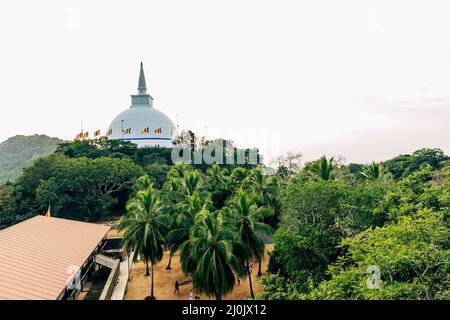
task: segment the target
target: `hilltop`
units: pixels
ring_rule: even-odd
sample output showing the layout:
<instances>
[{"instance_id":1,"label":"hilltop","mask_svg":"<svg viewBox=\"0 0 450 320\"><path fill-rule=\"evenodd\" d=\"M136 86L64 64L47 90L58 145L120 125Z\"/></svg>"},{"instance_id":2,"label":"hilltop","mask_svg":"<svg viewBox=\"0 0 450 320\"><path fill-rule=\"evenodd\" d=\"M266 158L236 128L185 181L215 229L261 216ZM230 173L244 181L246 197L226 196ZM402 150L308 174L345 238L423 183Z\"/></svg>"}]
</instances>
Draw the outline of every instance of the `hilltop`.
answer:
<instances>
[{"instance_id":1,"label":"hilltop","mask_svg":"<svg viewBox=\"0 0 450 320\"><path fill-rule=\"evenodd\" d=\"M0 185L8 181L13 181L21 175L23 168L27 167L36 159L47 156L55 151L59 143L65 142L58 138L54 138L43 135L36 135L38 134L29 136L19 135L10 138L0 144Z\"/></svg>"}]
</instances>

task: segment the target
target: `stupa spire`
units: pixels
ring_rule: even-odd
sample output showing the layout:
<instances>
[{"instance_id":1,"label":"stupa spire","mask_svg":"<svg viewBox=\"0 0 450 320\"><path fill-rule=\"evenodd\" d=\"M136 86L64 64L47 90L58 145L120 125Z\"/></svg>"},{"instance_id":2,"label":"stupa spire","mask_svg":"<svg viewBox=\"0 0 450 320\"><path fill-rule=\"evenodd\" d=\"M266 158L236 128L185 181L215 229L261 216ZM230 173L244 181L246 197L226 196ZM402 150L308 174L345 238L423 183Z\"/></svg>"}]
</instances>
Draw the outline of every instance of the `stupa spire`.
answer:
<instances>
[{"instance_id":1,"label":"stupa spire","mask_svg":"<svg viewBox=\"0 0 450 320\"><path fill-rule=\"evenodd\" d=\"M146 94L147 89L146 84L145 76L144 73L143 64L141 61L140 68L139 80L138 87L138 94Z\"/></svg>"},{"instance_id":2,"label":"stupa spire","mask_svg":"<svg viewBox=\"0 0 450 320\"><path fill-rule=\"evenodd\" d=\"M136 95L131 95L132 99L132 106L130 107L139 106L150 106L150 108L153 104L153 98L148 94L147 93L147 88L146 83L143 66L143 64L141 61L140 68L138 87L138 94Z\"/></svg>"}]
</instances>

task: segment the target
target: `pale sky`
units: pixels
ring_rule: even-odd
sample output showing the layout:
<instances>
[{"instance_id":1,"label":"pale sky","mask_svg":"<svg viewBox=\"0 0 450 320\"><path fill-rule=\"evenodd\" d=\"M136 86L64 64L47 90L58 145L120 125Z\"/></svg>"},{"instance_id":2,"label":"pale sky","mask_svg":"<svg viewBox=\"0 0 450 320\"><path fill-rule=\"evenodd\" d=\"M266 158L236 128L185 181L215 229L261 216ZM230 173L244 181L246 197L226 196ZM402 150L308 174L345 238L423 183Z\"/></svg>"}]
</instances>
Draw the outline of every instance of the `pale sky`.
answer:
<instances>
[{"instance_id":1,"label":"pale sky","mask_svg":"<svg viewBox=\"0 0 450 320\"><path fill-rule=\"evenodd\" d=\"M38 133L72 140L80 129L81 119L85 130L106 130L113 117L130 106L130 95L136 92L140 60L144 62L149 92L154 97L154 106L167 114L176 122L178 113L180 126L212 138L222 137L233 140L241 147L259 146L267 160L287 151L301 151L307 161L325 155L342 155L349 162L379 161L424 147L439 147L450 154L450 2L427 0L364 1L234 0L85 1L77 0L0 1L0 142L13 135Z\"/></svg>"}]
</instances>

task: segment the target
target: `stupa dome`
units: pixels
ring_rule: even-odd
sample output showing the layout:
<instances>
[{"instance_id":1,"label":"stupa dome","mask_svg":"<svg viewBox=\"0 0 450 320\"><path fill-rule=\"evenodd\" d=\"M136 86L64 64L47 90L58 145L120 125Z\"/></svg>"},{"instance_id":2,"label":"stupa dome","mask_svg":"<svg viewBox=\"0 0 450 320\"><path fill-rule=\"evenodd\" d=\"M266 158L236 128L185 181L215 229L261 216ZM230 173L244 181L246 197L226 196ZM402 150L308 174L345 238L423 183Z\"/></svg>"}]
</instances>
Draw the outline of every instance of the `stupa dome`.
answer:
<instances>
[{"instance_id":1,"label":"stupa dome","mask_svg":"<svg viewBox=\"0 0 450 320\"><path fill-rule=\"evenodd\" d=\"M114 118L107 131L107 138L115 140L126 140L136 144L140 147L150 147L155 146L168 147L172 147L173 143L172 140L176 133L176 127L169 117L162 112L153 107L153 98L147 92L145 77L142 63L141 62L138 89L138 95L132 95L132 103L130 107Z\"/></svg>"}]
</instances>

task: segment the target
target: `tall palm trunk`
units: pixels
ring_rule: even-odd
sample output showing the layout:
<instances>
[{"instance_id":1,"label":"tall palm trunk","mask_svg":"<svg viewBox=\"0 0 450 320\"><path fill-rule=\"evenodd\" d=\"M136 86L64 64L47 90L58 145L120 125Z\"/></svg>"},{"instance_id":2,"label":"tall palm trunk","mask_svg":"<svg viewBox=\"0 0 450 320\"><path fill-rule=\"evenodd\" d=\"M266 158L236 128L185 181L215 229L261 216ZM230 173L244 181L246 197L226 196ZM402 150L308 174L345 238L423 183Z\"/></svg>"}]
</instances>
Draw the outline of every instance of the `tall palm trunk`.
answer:
<instances>
[{"instance_id":1,"label":"tall palm trunk","mask_svg":"<svg viewBox=\"0 0 450 320\"><path fill-rule=\"evenodd\" d=\"M150 273L149 272L148 257L145 258L146 267L146 271L145 276L149 276Z\"/></svg>"},{"instance_id":2,"label":"tall palm trunk","mask_svg":"<svg viewBox=\"0 0 450 320\"><path fill-rule=\"evenodd\" d=\"M262 276L262 256L261 254L258 258L259 262L258 268L258 272L257 276L259 277Z\"/></svg>"},{"instance_id":3,"label":"tall palm trunk","mask_svg":"<svg viewBox=\"0 0 450 320\"><path fill-rule=\"evenodd\" d=\"M127 263L128 275L130 274L130 253L127 253ZM127 278L127 284L129 281L129 277L130 279L129 275Z\"/></svg>"},{"instance_id":4,"label":"tall palm trunk","mask_svg":"<svg viewBox=\"0 0 450 320\"><path fill-rule=\"evenodd\" d=\"M247 259L247 271L249 279L249 283L251 296L254 301L254 294L252 284L252 280L250 270L249 262Z\"/></svg>"},{"instance_id":5,"label":"tall palm trunk","mask_svg":"<svg viewBox=\"0 0 450 320\"><path fill-rule=\"evenodd\" d=\"M169 259L168 264L165 269L167 270L171 270L171 264L172 256L173 254L171 249L169 252Z\"/></svg>"},{"instance_id":6,"label":"tall palm trunk","mask_svg":"<svg viewBox=\"0 0 450 320\"><path fill-rule=\"evenodd\" d=\"M154 266L152 261L151 263L151 294L150 298L151 300L155 300L154 293Z\"/></svg>"}]
</instances>

